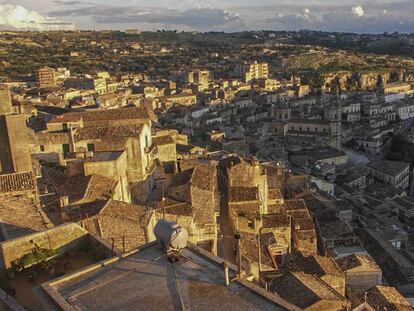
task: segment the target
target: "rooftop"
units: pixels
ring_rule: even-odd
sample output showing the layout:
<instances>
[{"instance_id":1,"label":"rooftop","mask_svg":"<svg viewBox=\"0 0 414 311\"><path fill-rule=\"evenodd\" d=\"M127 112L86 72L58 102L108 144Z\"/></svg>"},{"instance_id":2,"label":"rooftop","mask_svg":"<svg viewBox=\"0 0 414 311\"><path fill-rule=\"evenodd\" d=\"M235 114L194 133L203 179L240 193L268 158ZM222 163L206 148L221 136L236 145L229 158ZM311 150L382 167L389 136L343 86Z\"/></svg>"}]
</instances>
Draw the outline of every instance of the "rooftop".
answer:
<instances>
[{"instance_id":1,"label":"rooftop","mask_svg":"<svg viewBox=\"0 0 414 311\"><path fill-rule=\"evenodd\" d=\"M33 173L29 172L23 172L25 173L20 173L8 174L0 175L0 193L6 193L19 191L34 190L36 189L36 185Z\"/></svg>"},{"instance_id":2,"label":"rooftop","mask_svg":"<svg viewBox=\"0 0 414 311\"><path fill-rule=\"evenodd\" d=\"M342 271L346 271L351 270L357 268L361 268L365 270L377 271L381 271L378 265L377 265L372 257L368 255L358 254L351 254L353 255L346 256L339 259L337 259L337 262Z\"/></svg>"},{"instance_id":3,"label":"rooftop","mask_svg":"<svg viewBox=\"0 0 414 311\"><path fill-rule=\"evenodd\" d=\"M120 151L113 151L109 152L94 152L94 153L93 157L87 160L87 162L99 162L114 161L118 159L122 154L124 152Z\"/></svg>"},{"instance_id":4,"label":"rooftop","mask_svg":"<svg viewBox=\"0 0 414 311\"><path fill-rule=\"evenodd\" d=\"M383 286L376 286L367 291L367 296L366 300L368 304L376 310L382 308L391 311L410 311L414 310L410 303L393 287ZM364 299L364 294L362 294L361 299Z\"/></svg>"},{"instance_id":5,"label":"rooftop","mask_svg":"<svg viewBox=\"0 0 414 311\"><path fill-rule=\"evenodd\" d=\"M86 127L88 128L78 128L74 136L76 141L92 139L110 138L114 137L118 138L129 137L135 137L139 135L142 128L142 124L133 124L135 125L112 126Z\"/></svg>"},{"instance_id":6,"label":"rooftop","mask_svg":"<svg viewBox=\"0 0 414 311\"><path fill-rule=\"evenodd\" d=\"M409 163L403 162L392 161L384 160L373 160L366 165L369 167L375 169L389 175L395 176L408 167L409 167Z\"/></svg>"},{"instance_id":7,"label":"rooftop","mask_svg":"<svg viewBox=\"0 0 414 311\"><path fill-rule=\"evenodd\" d=\"M109 260L104 263L95 265L43 285L43 287L56 304L64 305L68 310L136 310L145 305L145 310L175 310L183 308L195 310L284 310L275 303L278 298L269 294L254 284L238 280L232 281L227 288L224 284L224 276L221 260L205 252L194 246L189 246L181 252L181 256L178 262L170 263L164 253L154 243L124 255ZM230 269L230 279L234 278L234 274Z\"/></svg>"},{"instance_id":8,"label":"rooftop","mask_svg":"<svg viewBox=\"0 0 414 311\"><path fill-rule=\"evenodd\" d=\"M19 196L5 195L0 200L0 215L1 223L0 227L1 231L1 238L4 240L10 239L31 233L45 230L53 226L51 222L36 203L33 198L24 196Z\"/></svg>"},{"instance_id":9,"label":"rooftop","mask_svg":"<svg viewBox=\"0 0 414 311\"><path fill-rule=\"evenodd\" d=\"M92 121L115 120L142 119L150 119L153 117L150 111L144 108L139 107L132 107L128 108L122 108L106 110L94 110L78 112L71 112L65 113L48 122L51 123L56 123L75 122L81 119L85 121Z\"/></svg>"}]
</instances>

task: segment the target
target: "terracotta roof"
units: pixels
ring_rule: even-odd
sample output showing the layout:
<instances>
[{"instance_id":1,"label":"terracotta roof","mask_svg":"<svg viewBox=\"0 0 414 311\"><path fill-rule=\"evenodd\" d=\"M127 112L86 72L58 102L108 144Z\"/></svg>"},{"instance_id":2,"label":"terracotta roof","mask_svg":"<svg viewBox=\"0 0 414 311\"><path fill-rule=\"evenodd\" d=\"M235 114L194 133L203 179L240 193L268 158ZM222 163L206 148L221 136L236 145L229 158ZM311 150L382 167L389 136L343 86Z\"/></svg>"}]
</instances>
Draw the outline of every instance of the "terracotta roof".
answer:
<instances>
[{"instance_id":1,"label":"terracotta roof","mask_svg":"<svg viewBox=\"0 0 414 311\"><path fill-rule=\"evenodd\" d=\"M312 218L308 217L309 218L296 218L294 217L293 221L295 229L298 230L315 230L315 226L313 221Z\"/></svg>"},{"instance_id":2,"label":"terracotta roof","mask_svg":"<svg viewBox=\"0 0 414 311\"><path fill-rule=\"evenodd\" d=\"M142 206L125 202L113 200L109 200L105 207L101 210L100 215L109 216L119 219L119 220L136 222L138 224L142 227L146 227L151 216L151 211Z\"/></svg>"},{"instance_id":3,"label":"terracotta roof","mask_svg":"<svg viewBox=\"0 0 414 311\"><path fill-rule=\"evenodd\" d=\"M1 222L0 226L3 239L10 239L36 232L43 231L53 226L50 221L37 204L32 197L22 196L20 195L16 196L9 194L2 194L0 200L0 216Z\"/></svg>"},{"instance_id":4,"label":"terracotta roof","mask_svg":"<svg viewBox=\"0 0 414 311\"><path fill-rule=\"evenodd\" d=\"M351 255L343 257L339 259L337 259L337 262L340 268L344 271L350 270L355 268L360 267L367 270L372 270L381 272L381 270L372 257L368 255L358 254L351 254Z\"/></svg>"},{"instance_id":5,"label":"terracotta roof","mask_svg":"<svg viewBox=\"0 0 414 311\"><path fill-rule=\"evenodd\" d=\"M165 213L167 214L183 216L190 216L193 214L193 210L191 205L189 203L185 202L181 202L174 200L170 198L165 198L165 200L160 202L159 203L157 207L157 212L162 213L165 207Z\"/></svg>"},{"instance_id":6,"label":"terracotta roof","mask_svg":"<svg viewBox=\"0 0 414 311\"><path fill-rule=\"evenodd\" d=\"M94 121L113 120L150 119L154 119L154 114L146 108L142 107L132 107L128 108L121 108L105 110L91 110L79 112L69 112L57 117L48 123L62 123L78 121L82 119L85 121Z\"/></svg>"},{"instance_id":7,"label":"terracotta roof","mask_svg":"<svg viewBox=\"0 0 414 311\"><path fill-rule=\"evenodd\" d=\"M229 201L232 202L257 201L259 200L258 187L231 187L230 190Z\"/></svg>"},{"instance_id":8,"label":"terracotta roof","mask_svg":"<svg viewBox=\"0 0 414 311\"><path fill-rule=\"evenodd\" d=\"M268 192L268 199L271 200L283 200L283 196L280 189L269 189Z\"/></svg>"},{"instance_id":9,"label":"terracotta roof","mask_svg":"<svg viewBox=\"0 0 414 311\"><path fill-rule=\"evenodd\" d=\"M290 210L307 210L307 208L304 200L300 199L295 199L291 200L285 200L284 203L285 207L287 211Z\"/></svg>"},{"instance_id":10,"label":"terracotta roof","mask_svg":"<svg viewBox=\"0 0 414 311\"><path fill-rule=\"evenodd\" d=\"M249 233L243 231L241 241L241 250L242 254L250 260L254 262L259 262L258 247L258 239L256 234ZM273 267L273 262L267 249L267 247L271 245L276 244L276 240L274 237L273 233L265 233L267 234L262 234L260 239L261 245L261 260L262 264L266 265L269 267Z\"/></svg>"},{"instance_id":11,"label":"terracotta roof","mask_svg":"<svg viewBox=\"0 0 414 311\"><path fill-rule=\"evenodd\" d=\"M106 177L99 175L92 174L94 175L85 176L81 175L68 178L66 178L62 184L58 185L57 189L60 196L69 196L69 203L79 203L87 201L100 200L106 200L110 197L112 190L116 187L116 182Z\"/></svg>"},{"instance_id":12,"label":"terracotta roof","mask_svg":"<svg viewBox=\"0 0 414 311\"><path fill-rule=\"evenodd\" d=\"M112 126L89 127L85 128L78 128L74 135L76 141L92 139L97 139L117 137L137 137L140 133L142 128L142 124L133 124L135 125Z\"/></svg>"},{"instance_id":13,"label":"terracotta roof","mask_svg":"<svg viewBox=\"0 0 414 311\"><path fill-rule=\"evenodd\" d=\"M338 306L347 303L346 300L318 277L300 272L289 272L272 280L270 283L270 290L295 305L303 309L311 308L313 306L317 304L320 310L342 310L338 308ZM334 309L330 309L326 306L334 307Z\"/></svg>"},{"instance_id":14,"label":"terracotta roof","mask_svg":"<svg viewBox=\"0 0 414 311\"><path fill-rule=\"evenodd\" d=\"M381 308L390 311L410 311L414 310L410 303L393 287L381 286L375 286L367 291L366 302L372 307L376 310ZM361 294L360 300L364 302L365 294Z\"/></svg>"},{"instance_id":15,"label":"terracotta roof","mask_svg":"<svg viewBox=\"0 0 414 311\"><path fill-rule=\"evenodd\" d=\"M297 252L286 256L286 260L284 264L281 268L286 269L291 272L302 272L320 277L327 275L338 276L343 277L344 275L337 265L333 259L327 257L304 253L302 252Z\"/></svg>"},{"instance_id":16,"label":"terracotta roof","mask_svg":"<svg viewBox=\"0 0 414 311\"><path fill-rule=\"evenodd\" d=\"M263 224L262 223L263 228L272 228L285 227L290 226L290 218L288 215L282 214L267 214L269 215L264 215L262 216Z\"/></svg>"},{"instance_id":17,"label":"terracotta roof","mask_svg":"<svg viewBox=\"0 0 414 311\"><path fill-rule=\"evenodd\" d=\"M191 185L203 190L210 191L214 190L213 189L213 182L215 182L213 179L213 175L212 171L208 165L204 164L196 164L194 172L191 178Z\"/></svg>"},{"instance_id":18,"label":"terracotta roof","mask_svg":"<svg viewBox=\"0 0 414 311\"><path fill-rule=\"evenodd\" d=\"M153 144L158 146L163 145L171 144L175 144L175 143L172 137L168 135L166 136L160 136L152 137L152 142Z\"/></svg>"},{"instance_id":19,"label":"terracotta roof","mask_svg":"<svg viewBox=\"0 0 414 311\"><path fill-rule=\"evenodd\" d=\"M4 193L20 191L32 190L36 189L36 183L32 172L26 172L22 173L19 173L0 175L0 193Z\"/></svg>"},{"instance_id":20,"label":"terracotta roof","mask_svg":"<svg viewBox=\"0 0 414 311\"><path fill-rule=\"evenodd\" d=\"M170 186L170 187L174 187L181 186L187 184L189 184L194 171L194 168L191 168L175 174L174 174L172 182Z\"/></svg>"}]
</instances>

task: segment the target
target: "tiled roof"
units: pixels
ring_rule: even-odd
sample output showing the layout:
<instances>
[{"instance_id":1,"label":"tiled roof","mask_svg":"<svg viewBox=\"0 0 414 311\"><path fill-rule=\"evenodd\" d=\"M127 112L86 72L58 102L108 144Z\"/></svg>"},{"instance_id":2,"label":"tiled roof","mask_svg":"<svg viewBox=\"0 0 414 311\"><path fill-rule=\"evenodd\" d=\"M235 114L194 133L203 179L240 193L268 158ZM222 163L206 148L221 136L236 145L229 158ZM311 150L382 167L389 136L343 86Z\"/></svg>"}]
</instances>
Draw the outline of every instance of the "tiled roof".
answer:
<instances>
[{"instance_id":1,"label":"tiled roof","mask_svg":"<svg viewBox=\"0 0 414 311\"><path fill-rule=\"evenodd\" d=\"M10 239L35 232L43 231L53 226L50 221L38 205L34 202L33 198L24 196L15 196L7 194L3 194L0 200L0 212L2 239Z\"/></svg>"},{"instance_id":2,"label":"tiled roof","mask_svg":"<svg viewBox=\"0 0 414 311\"><path fill-rule=\"evenodd\" d=\"M151 215L151 211L142 206L124 202L120 201L110 200L101 211L100 214L101 215L109 216L117 218L120 220L137 222L141 227L146 227L148 223L149 219Z\"/></svg>"},{"instance_id":3,"label":"tiled roof","mask_svg":"<svg viewBox=\"0 0 414 311\"><path fill-rule=\"evenodd\" d=\"M258 187L231 187L230 190L229 201L232 202L256 201L259 200Z\"/></svg>"},{"instance_id":4,"label":"tiled roof","mask_svg":"<svg viewBox=\"0 0 414 311\"><path fill-rule=\"evenodd\" d=\"M243 231L241 241L241 250L242 254L250 260L255 262L259 262L258 247L258 239L256 234L247 233ZM260 239L261 245L261 260L262 264L266 265L269 267L273 267L273 262L267 249L267 247L276 243L273 233L267 233L261 235Z\"/></svg>"},{"instance_id":5,"label":"tiled roof","mask_svg":"<svg viewBox=\"0 0 414 311\"><path fill-rule=\"evenodd\" d=\"M158 206L157 207L157 212L162 213L163 213L164 209L166 214L176 215L183 216L190 216L193 214L193 210L191 205L189 203L185 202L181 202L174 200L170 198L167 198L163 201L159 202Z\"/></svg>"},{"instance_id":6,"label":"tiled roof","mask_svg":"<svg viewBox=\"0 0 414 311\"><path fill-rule=\"evenodd\" d=\"M283 200L283 196L280 189L269 189L268 194L268 196L269 200Z\"/></svg>"},{"instance_id":7,"label":"tiled roof","mask_svg":"<svg viewBox=\"0 0 414 311\"><path fill-rule=\"evenodd\" d=\"M152 140L153 144L158 146L170 144L174 144L175 143L172 137L168 135L166 136L157 136L152 138Z\"/></svg>"},{"instance_id":8,"label":"tiled roof","mask_svg":"<svg viewBox=\"0 0 414 311\"><path fill-rule=\"evenodd\" d=\"M372 257L368 255L358 254L351 254L353 255L346 256L341 258L337 260L337 262L342 271L345 271L353 269L357 267L361 267L361 268L369 270L373 270L381 272L381 271L378 265L377 265Z\"/></svg>"},{"instance_id":9,"label":"tiled roof","mask_svg":"<svg viewBox=\"0 0 414 311\"><path fill-rule=\"evenodd\" d=\"M282 214L272 214L268 215L264 215L262 216L263 224L263 228L274 228L290 226L290 218L288 215Z\"/></svg>"},{"instance_id":10,"label":"tiled roof","mask_svg":"<svg viewBox=\"0 0 414 311\"><path fill-rule=\"evenodd\" d=\"M410 311L414 310L410 303L393 287L383 286L375 286L367 291L366 296L366 302L372 307L376 310L380 308L383 310L385 309L391 311ZM366 295L361 294L360 300L364 301Z\"/></svg>"},{"instance_id":11,"label":"tiled roof","mask_svg":"<svg viewBox=\"0 0 414 311\"><path fill-rule=\"evenodd\" d=\"M117 137L121 138L124 137L137 137L140 133L142 128L142 124L133 124L135 125L112 126L86 127L88 128L78 128L74 136L76 141L92 139L97 139Z\"/></svg>"},{"instance_id":12,"label":"tiled roof","mask_svg":"<svg viewBox=\"0 0 414 311\"><path fill-rule=\"evenodd\" d=\"M208 165L200 164L196 164L194 172L191 178L191 185L203 190L209 191L213 191L213 187L212 183L214 182L213 177L212 171L211 171L209 166Z\"/></svg>"},{"instance_id":13,"label":"tiled roof","mask_svg":"<svg viewBox=\"0 0 414 311\"><path fill-rule=\"evenodd\" d=\"M172 182L170 187L182 186L183 185L190 183L190 181L194 171L194 168L191 168L175 174L174 174Z\"/></svg>"},{"instance_id":14,"label":"tiled roof","mask_svg":"<svg viewBox=\"0 0 414 311\"><path fill-rule=\"evenodd\" d=\"M36 189L36 183L32 172L26 172L22 173L19 173L0 175L0 193L4 193L20 191L32 190Z\"/></svg>"},{"instance_id":15,"label":"tiled roof","mask_svg":"<svg viewBox=\"0 0 414 311\"><path fill-rule=\"evenodd\" d=\"M312 275L306 274L302 272L290 272L272 280L270 284L270 290L276 293L286 300L303 309L311 308L313 306L317 304L321 309L319 310L330 310L329 308L323 309L321 302L324 301L332 303L336 302L340 304L346 303L346 300L336 292L326 283L317 277ZM331 305L334 307L339 307L336 305ZM341 310L336 308L333 310Z\"/></svg>"},{"instance_id":16,"label":"tiled roof","mask_svg":"<svg viewBox=\"0 0 414 311\"><path fill-rule=\"evenodd\" d=\"M154 117L153 113L143 107L132 107L128 108L123 108L104 110L94 110L78 112L68 112L48 122L51 123L62 123L78 121L82 118L85 121L115 120L148 119L153 119Z\"/></svg>"},{"instance_id":17,"label":"tiled roof","mask_svg":"<svg viewBox=\"0 0 414 311\"><path fill-rule=\"evenodd\" d=\"M316 255L297 252L286 256L286 260L281 269L286 269L291 272L302 272L320 277L325 275L340 276L340 277L344 276L342 272L336 264L334 260L330 258Z\"/></svg>"}]
</instances>

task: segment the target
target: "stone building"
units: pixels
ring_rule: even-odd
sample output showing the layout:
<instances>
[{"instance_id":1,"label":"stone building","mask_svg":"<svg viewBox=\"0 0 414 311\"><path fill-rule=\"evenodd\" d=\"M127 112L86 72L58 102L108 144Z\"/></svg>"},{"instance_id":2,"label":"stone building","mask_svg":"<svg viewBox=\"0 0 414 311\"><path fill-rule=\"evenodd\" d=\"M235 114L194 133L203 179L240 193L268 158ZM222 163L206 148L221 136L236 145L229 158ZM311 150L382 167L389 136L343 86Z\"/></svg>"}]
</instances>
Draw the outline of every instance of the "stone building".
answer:
<instances>
[{"instance_id":1,"label":"stone building","mask_svg":"<svg viewBox=\"0 0 414 311\"><path fill-rule=\"evenodd\" d=\"M0 115L0 173L27 172L33 171L32 158L31 160L30 147L31 142L30 135L30 131L26 125L26 116L24 115L10 114Z\"/></svg>"},{"instance_id":2,"label":"stone building","mask_svg":"<svg viewBox=\"0 0 414 311\"><path fill-rule=\"evenodd\" d=\"M39 157L47 161L56 158L60 161L71 154L82 154L89 152L114 152L125 151L127 163L127 174L130 191L134 200L145 200L154 186L154 177L156 146L152 143L151 122L152 115L146 108L123 108L119 109L67 113L55 118L47 124L48 130L37 134L40 147Z\"/></svg>"},{"instance_id":3,"label":"stone building","mask_svg":"<svg viewBox=\"0 0 414 311\"><path fill-rule=\"evenodd\" d=\"M214 253L217 253L217 230L216 217L218 213L217 174L216 162L210 161L206 163L194 161L184 161L179 165L183 170L173 175L172 181L167 185L163 185L166 188L165 193L167 197L178 202L190 204L194 226L190 228L190 240ZM188 216L187 212L182 216Z\"/></svg>"},{"instance_id":4,"label":"stone building","mask_svg":"<svg viewBox=\"0 0 414 311\"><path fill-rule=\"evenodd\" d=\"M406 311L410 311L414 310L411 304L400 294L396 288L392 287L385 286L381 286L377 285L368 290L366 293L362 293L359 297L359 303L357 307L352 310L358 311L369 310L385 310ZM354 300L354 305L356 302Z\"/></svg>"},{"instance_id":5,"label":"stone building","mask_svg":"<svg viewBox=\"0 0 414 311\"><path fill-rule=\"evenodd\" d=\"M345 274L346 279L347 295L349 297L354 297L359 295L365 292L374 286L382 284L382 272L378 265L375 262L373 258L368 255L353 254L348 256L341 258L337 260L338 265Z\"/></svg>"},{"instance_id":6,"label":"stone building","mask_svg":"<svg viewBox=\"0 0 414 311\"><path fill-rule=\"evenodd\" d=\"M56 86L56 71L53 69L49 67L42 67L44 68L40 68L37 72L36 77L37 86L41 88L54 87Z\"/></svg>"},{"instance_id":7,"label":"stone building","mask_svg":"<svg viewBox=\"0 0 414 311\"><path fill-rule=\"evenodd\" d=\"M409 185L410 173L410 165L409 163L393 161L381 160L373 160L367 164L367 166L369 173L373 178L378 180L382 182L393 186L397 188L407 189Z\"/></svg>"},{"instance_id":8,"label":"stone building","mask_svg":"<svg viewBox=\"0 0 414 311\"><path fill-rule=\"evenodd\" d=\"M90 232L105 239L109 244L113 244L114 249L119 252L127 252L155 240L155 237L153 232L156 222L155 214L153 210L149 210L141 206L114 200L110 199L103 204L101 208L97 210L96 214L91 214L80 221L81 225Z\"/></svg>"}]
</instances>

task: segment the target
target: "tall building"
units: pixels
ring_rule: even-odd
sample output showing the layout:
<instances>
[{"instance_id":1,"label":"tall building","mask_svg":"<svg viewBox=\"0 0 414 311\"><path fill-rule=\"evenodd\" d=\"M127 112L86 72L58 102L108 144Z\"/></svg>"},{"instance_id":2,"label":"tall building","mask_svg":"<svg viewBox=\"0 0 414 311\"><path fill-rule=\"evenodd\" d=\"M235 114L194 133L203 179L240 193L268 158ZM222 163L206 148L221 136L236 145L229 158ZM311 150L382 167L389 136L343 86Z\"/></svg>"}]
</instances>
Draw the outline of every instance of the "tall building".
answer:
<instances>
[{"instance_id":1,"label":"tall building","mask_svg":"<svg viewBox=\"0 0 414 311\"><path fill-rule=\"evenodd\" d=\"M56 86L56 73L54 69L47 67L43 67L37 71L36 80L38 87L43 88Z\"/></svg>"},{"instance_id":2,"label":"tall building","mask_svg":"<svg viewBox=\"0 0 414 311\"><path fill-rule=\"evenodd\" d=\"M12 105L10 92L8 87L4 85L0 85L0 115L11 113L12 109Z\"/></svg>"},{"instance_id":3,"label":"tall building","mask_svg":"<svg viewBox=\"0 0 414 311\"><path fill-rule=\"evenodd\" d=\"M340 98L339 94L340 92L339 83L336 83L333 90L334 94L334 99L332 103L329 108L329 113L328 117L330 122L329 122L331 130L331 141L330 145L337 149L341 149L342 123L342 112Z\"/></svg>"},{"instance_id":4,"label":"tall building","mask_svg":"<svg viewBox=\"0 0 414 311\"><path fill-rule=\"evenodd\" d=\"M188 73L187 78L187 83L200 85L199 86L199 90L203 91L209 88L209 81L211 80L211 76L210 71L206 70L195 70L197 71L192 71Z\"/></svg>"},{"instance_id":5,"label":"tall building","mask_svg":"<svg viewBox=\"0 0 414 311\"><path fill-rule=\"evenodd\" d=\"M379 103L385 103L385 87L383 79L383 78L379 73L377 80L376 87L376 91L378 102Z\"/></svg>"},{"instance_id":6,"label":"tall building","mask_svg":"<svg viewBox=\"0 0 414 311\"><path fill-rule=\"evenodd\" d=\"M266 79L269 77L268 64L264 62L260 63L256 61L249 61L251 62L246 62L242 64L238 64L235 69L235 74L239 77L243 78L244 82L248 83L249 82L253 80L262 79Z\"/></svg>"}]
</instances>

